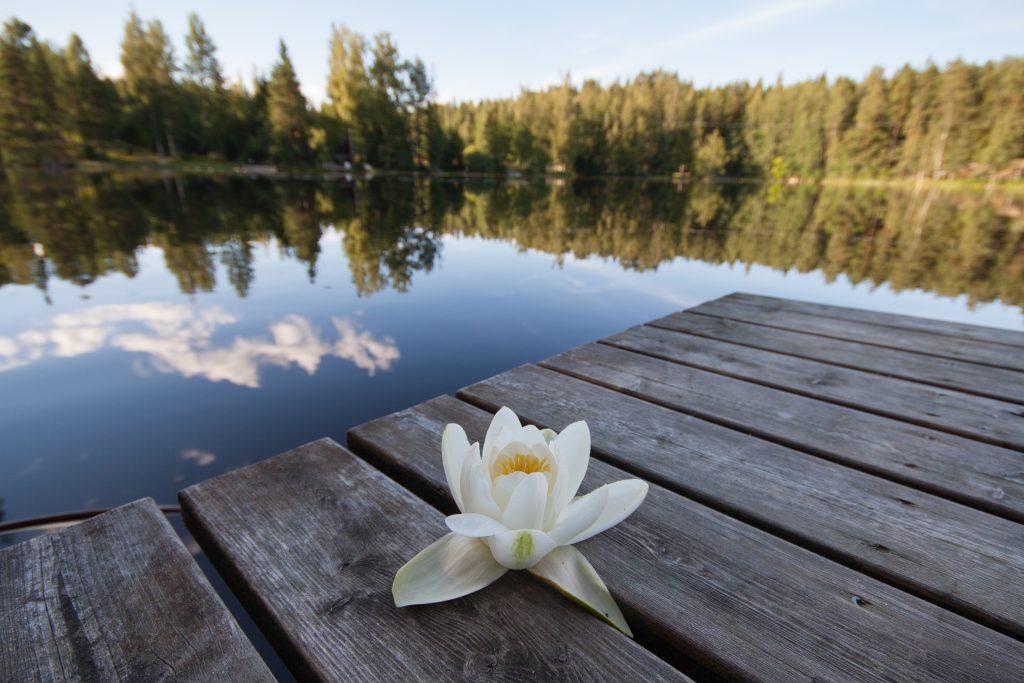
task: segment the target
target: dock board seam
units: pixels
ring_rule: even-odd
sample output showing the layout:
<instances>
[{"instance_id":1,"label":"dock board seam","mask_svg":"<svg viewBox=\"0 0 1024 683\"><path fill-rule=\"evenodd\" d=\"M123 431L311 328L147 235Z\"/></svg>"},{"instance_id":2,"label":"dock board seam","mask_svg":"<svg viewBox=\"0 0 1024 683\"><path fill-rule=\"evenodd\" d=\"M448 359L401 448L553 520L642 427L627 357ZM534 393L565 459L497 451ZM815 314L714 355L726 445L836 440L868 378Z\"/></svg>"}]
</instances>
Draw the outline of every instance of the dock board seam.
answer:
<instances>
[{"instance_id":1,"label":"dock board seam","mask_svg":"<svg viewBox=\"0 0 1024 683\"><path fill-rule=\"evenodd\" d=\"M957 339L972 342L978 342L977 338L962 333L946 332L939 330L925 330L918 328L865 320L855 320L859 323L885 329L914 332ZM778 297L758 295L754 295L744 292L735 292L711 301L728 300L736 300L753 305L760 305L756 302L775 302L775 305L784 305L795 301ZM831 314L815 310L816 311L800 311L804 314L844 322L851 322L850 318ZM879 311L881 315L905 318L926 323L940 323L949 322L923 317L897 314ZM863 312L863 309L843 306L822 304L812 302L796 301L798 303L837 309L854 313ZM984 343L996 344L1020 351L1024 351L1024 341L1017 343L1002 342L997 339L987 339ZM975 334L983 334L987 328L966 323L962 324L976 328ZM991 328L1001 332L1003 328ZM950 321L950 324L961 324Z\"/></svg>"},{"instance_id":2,"label":"dock board seam","mask_svg":"<svg viewBox=\"0 0 1024 683\"><path fill-rule=\"evenodd\" d=\"M683 407L664 400L606 382L594 377L549 364L542 360L536 366L576 379L685 415L809 455L843 467L890 481L1020 524L1024 524L1024 513L987 503L984 499L968 497L956 489L939 487L917 479L901 477L896 472L887 470L812 446L774 435L764 430L704 411ZM467 395L458 395L461 399L476 405L475 399ZM625 352L650 356L633 350L614 347ZM806 397L810 400L821 400L813 397Z\"/></svg>"},{"instance_id":3,"label":"dock board seam","mask_svg":"<svg viewBox=\"0 0 1024 683\"><path fill-rule=\"evenodd\" d=\"M645 324L645 326L679 334L682 334L790 357L867 373L881 377L895 379L956 392L1015 404L1024 405L1024 400L1002 394L970 389L948 383L886 372L881 370L853 364L832 358L816 357L763 346L691 330L681 330L655 320ZM904 349L867 344L863 342L789 329L760 325L767 329L776 329L792 334L799 334L811 337L819 337L847 343L868 345L878 349L906 351L925 357L930 357L949 362L964 363L971 363L971 361L921 353ZM749 325L758 325L758 323L702 313L695 311L687 311L688 314ZM981 367L986 367L1007 372L1016 372L1021 374L1021 381L1024 382L1024 371L1008 367L977 363L972 363Z\"/></svg>"},{"instance_id":4,"label":"dock board seam","mask_svg":"<svg viewBox=\"0 0 1024 683\"><path fill-rule=\"evenodd\" d=\"M977 441L1024 453L1024 446L1002 440L943 426L941 423L933 423L892 412L834 398L818 395L789 386L749 377L741 374L723 371L713 366L681 361L665 354L631 348L608 339L599 339L597 343L684 366L701 370L816 400L861 412L869 413ZM685 336L699 337L672 330L666 330ZM1020 415L1024 418L1024 410Z\"/></svg>"},{"instance_id":5,"label":"dock board seam","mask_svg":"<svg viewBox=\"0 0 1024 683\"><path fill-rule=\"evenodd\" d=\"M970 358L962 358L925 351L918 348L909 348L884 344L860 339L854 339L829 334L819 331L807 331L768 322L749 320L718 313L703 311L696 307L684 311L690 314L758 326L768 329L783 331L815 337L859 344L876 348L904 351L926 357L968 363L979 366L1024 373L1024 369ZM674 329L661 324L656 320L645 324L664 329ZM1024 354L1024 348L1020 349L1013 346L1005 345Z\"/></svg>"},{"instance_id":6,"label":"dock board seam","mask_svg":"<svg viewBox=\"0 0 1024 683\"><path fill-rule=\"evenodd\" d=\"M716 500L694 489L690 489L653 472L641 471L625 459L618 458L597 446L592 446L592 457L624 471L642 478L675 494L755 528L783 541L879 581L897 589L1008 637L1024 642L1024 634L1017 634L994 621L987 619L984 612L970 605L956 601L943 602L943 593L908 583L898 574L877 569L858 560L856 556L832 549L809 538L747 513L740 507ZM458 399L468 404L493 413L500 407L464 393L460 390L456 395ZM533 421L521 416L524 423L533 424L539 428L554 428L554 426Z\"/></svg>"}]
</instances>

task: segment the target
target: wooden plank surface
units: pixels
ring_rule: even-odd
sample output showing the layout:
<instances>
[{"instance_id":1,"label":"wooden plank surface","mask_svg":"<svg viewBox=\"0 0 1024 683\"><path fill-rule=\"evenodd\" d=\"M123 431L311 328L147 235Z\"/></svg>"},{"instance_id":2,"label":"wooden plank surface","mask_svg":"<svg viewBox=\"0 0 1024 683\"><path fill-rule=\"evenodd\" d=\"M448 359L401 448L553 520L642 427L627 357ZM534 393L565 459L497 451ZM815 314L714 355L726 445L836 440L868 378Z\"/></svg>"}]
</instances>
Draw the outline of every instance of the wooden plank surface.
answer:
<instances>
[{"instance_id":1,"label":"wooden plank surface","mask_svg":"<svg viewBox=\"0 0 1024 683\"><path fill-rule=\"evenodd\" d=\"M897 349L909 350L919 353L1017 370L1024 370L1024 348L978 339L967 339L896 327L880 326L842 317L828 317L798 310L806 304L759 298L749 299L731 295L688 309L694 313L759 324L773 328L790 330ZM1005 330L986 330L978 336L1006 337ZM844 309L840 309L833 314L842 316ZM1018 333L1024 345L1024 333Z\"/></svg>"},{"instance_id":2,"label":"wooden plank surface","mask_svg":"<svg viewBox=\"0 0 1024 683\"><path fill-rule=\"evenodd\" d=\"M445 604L398 609L393 604L390 587L396 570L417 552L447 532L442 514L327 438L263 462L213 478L179 494L189 528L300 679L356 681L493 680L621 681L641 674L646 680L686 680L680 673L621 634L528 576L513 572L481 592ZM431 443L429 451L439 453L437 443Z\"/></svg>"},{"instance_id":3,"label":"wooden plank surface","mask_svg":"<svg viewBox=\"0 0 1024 683\"><path fill-rule=\"evenodd\" d=\"M727 299L788 311L835 318L850 322L859 322L884 327L923 332L929 335L938 335L961 338L982 343L998 343L1024 349L1024 332L984 326L887 313L875 311L740 293L733 293Z\"/></svg>"},{"instance_id":4,"label":"wooden plank surface","mask_svg":"<svg viewBox=\"0 0 1024 683\"><path fill-rule=\"evenodd\" d=\"M493 410L505 404L526 420L552 428L582 418L591 425L593 447L601 458L868 573L1015 635L1024 636L1024 526L896 483L854 470L599 386L535 366L525 366L464 389L460 394Z\"/></svg>"},{"instance_id":5,"label":"wooden plank surface","mask_svg":"<svg viewBox=\"0 0 1024 683\"><path fill-rule=\"evenodd\" d=\"M274 681L272 675L219 599L152 499L143 499L108 512L71 527L0 550L0 681Z\"/></svg>"},{"instance_id":6,"label":"wooden plank surface","mask_svg":"<svg viewBox=\"0 0 1024 683\"><path fill-rule=\"evenodd\" d=\"M653 321L649 325L741 345L823 362L997 399L1024 403L1024 372L922 354L912 350L893 349L781 329L718 317L687 312L681 312Z\"/></svg>"},{"instance_id":7,"label":"wooden plank surface","mask_svg":"<svg viewBox=\"0 0 1024 683\"><path fill-rule=\"evenodd\" d=\"M1024 523L1024 456L1019 452L837 405L602 344L586 344L544 361L541 365L636 396L864 470Z\"/></svg>"},{"instance_id":8,"label":"wooden plank surface","mask_svg":"<svg viewBox=\"0 0 1024 683\"><path fill-rule=\"evenodd\" d=\"M649 326L639 326L604 339L603 343L819 399L1018 450L1024 450L1024 409L1021 405L930 386L823 363Z\"/></svg>"},{"instance_id":9,"label":"wooden plank surface","mask_svg":"<svg viewBox=\"0 0 1024 683\"><path fill-rule=\"evenodd\" d=\"M641 643L657 642L663 650L684 652L721 675L778 681L807 680L1001 680L1015 677L1024 665L1024 643L998 633L660 487L653 485L643 505L625 522L579 546L615 594ZM454 399L442 397L353 429L348 436L352 448L430 498L445 495L443 470L437 448L442 429L448 421L463 424L471 440L481 440L491 414ZM592 460L584 485L584 491L630 475L603 462ZM436 501L450 510L450 499ZM604 415L599 419L613 422L614 416Z\"/></svg>"}]
</instances>

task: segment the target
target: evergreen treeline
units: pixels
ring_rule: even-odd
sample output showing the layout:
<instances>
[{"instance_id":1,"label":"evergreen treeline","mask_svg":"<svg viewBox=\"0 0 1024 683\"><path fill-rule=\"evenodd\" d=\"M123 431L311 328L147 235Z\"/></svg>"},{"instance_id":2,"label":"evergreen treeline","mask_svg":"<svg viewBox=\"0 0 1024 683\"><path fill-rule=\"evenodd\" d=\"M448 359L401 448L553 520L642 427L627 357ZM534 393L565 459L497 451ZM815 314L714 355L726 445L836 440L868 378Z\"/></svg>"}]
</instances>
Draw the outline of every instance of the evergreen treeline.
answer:
<instances>
[{"instance_id":1,"label":"evergreen treeline","mask_svg":"<svg viewBox=\"0 0 1024 683\"><path fill-rule=\"evenodd\" d=\"M0 283L35 284L46 292L51 277L85 285L108 273L138 274L137 254L148 246L158 246L183 292L211 291L217 284L218 272L243 297L257 276L254 260L260 245L274 245L305 265L310 278L341 255L320 250L326 225L344 231L342 247L357 292L365 295L389 288L405 291L416 272L432 269L440 255L443 235L463 235L505 240L561 258L565 255L610 257L627 269L649 270L681 257L705 262L767 266L779 270L822 271L826 277L925 290L948 296L967 295L972 302L1001 299L1005 304L1024 306L1024 207L1014 194L870 189L813 184L800 186L707 183L611 182L470 184L382 178L347 185L334 181L312 182L190 178L130 179L81 174L47 183L0 183Z\"/></svg>"},{"instance_id":2,"label":"evergreen treeline","mask_svg":"<svg viewBox=\"0 0 1024 683\"><path fill-rule=\"evenodd\" d=\"M591 80L576 88L571 82L507 99L448 105L434 103L431 78L420 59L404 59L387 33L368 39L341 26L331 29L327 99L317 110L305 100L284 43L269 73L248 83L225 81L213 41L196 15L191 15L181 59L159 21L144 22L133 12L126 22L121 49L124 77L114 81L97 75L82 41L74 34L62 49L37 40L30 26L12 18L0 37L0 153L7 168L59 165L81 159L116 159L149 154L172 158L267 162L293 167L349 162L396 170L646 175L695 174L784 178L928 176L1017 177L1024 173L1024 58L974 65L958 61L943 67L904 68L889 76L877 68L862 81L820 78L791 85L738 83L702 89L660 70L605 87Z\"/></svg>"}]
</instances>

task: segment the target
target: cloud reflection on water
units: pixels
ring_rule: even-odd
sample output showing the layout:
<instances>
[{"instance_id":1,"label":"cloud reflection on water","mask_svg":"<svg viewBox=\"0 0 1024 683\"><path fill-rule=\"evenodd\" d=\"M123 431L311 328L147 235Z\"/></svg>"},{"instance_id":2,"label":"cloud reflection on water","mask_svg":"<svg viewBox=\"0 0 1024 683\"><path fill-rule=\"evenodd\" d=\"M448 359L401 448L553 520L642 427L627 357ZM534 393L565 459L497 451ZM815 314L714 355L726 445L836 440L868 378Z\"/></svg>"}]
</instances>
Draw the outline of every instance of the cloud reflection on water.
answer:
<instances>
[{"instance_id":1,"label":"cloud reflection on water","mask_svg":"<svg viewBox=\"0 0 1024 683\"><path fill-rule=\"evenodd\" d=\"M401 357L393 339L375 337L370 331L359 330L349 317L331 317L335 335L323 335L308 318L295 314L287 316L269 326L269 336L236 336L228 343L216 343L214 338L219 328L239 322L239 317L216 306L194 309L182 304L152 303L102 305L55 316L48 326L22 332L16 338L0 337L0 371L15 369L48 356L68 358L99 351L107 347L146 355L155 371L187 377L201 377L213 382L223 381L250 388L259 388L261 381L261 369L266 366L288 367L294 364L313 376L324 357L335 357L347 360L370 375L387 370Z\"/></svg>"}]
</instances>

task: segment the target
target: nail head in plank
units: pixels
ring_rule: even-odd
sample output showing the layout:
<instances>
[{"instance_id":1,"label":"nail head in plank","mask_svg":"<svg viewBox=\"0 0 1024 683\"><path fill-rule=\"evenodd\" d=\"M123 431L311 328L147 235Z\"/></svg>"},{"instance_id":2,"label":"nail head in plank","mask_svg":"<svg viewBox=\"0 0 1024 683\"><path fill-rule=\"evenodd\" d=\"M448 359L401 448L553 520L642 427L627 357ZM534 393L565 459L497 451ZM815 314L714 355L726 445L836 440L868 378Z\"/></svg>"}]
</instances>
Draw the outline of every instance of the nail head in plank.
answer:
<instances>
[{"instance_id":1,"label":"nail head in plank","mask_svg":"<svg viewBox=\"0 0 1024 683\"><path fill-rule=\"evenodd\" d=\"M117 680L271 681L275 680L151 498L114 509L71 527L0 550L0 679L7 681L40 680Z\"/></svg>"},{"instance_id":2,"label":"nail head in plank","mask_svg":"<svg viewBox=\"0 0 1024 683\"><path fill-rule=\"evenodd\" d=\"M497 680L625 680L641 673L646 680L684 681L686 677L618 632L521 572L510 573L482 591L448 603L398 609L393 602L390 585L397 569L420 550L447 532L442 514L329 439L322 439L262 462L217 477L184 490L180 496L188 526L296 674L302 678L349 681L478 679ZM438 442L423 447L440 461Z\"/></svg>"}]
</instances>

